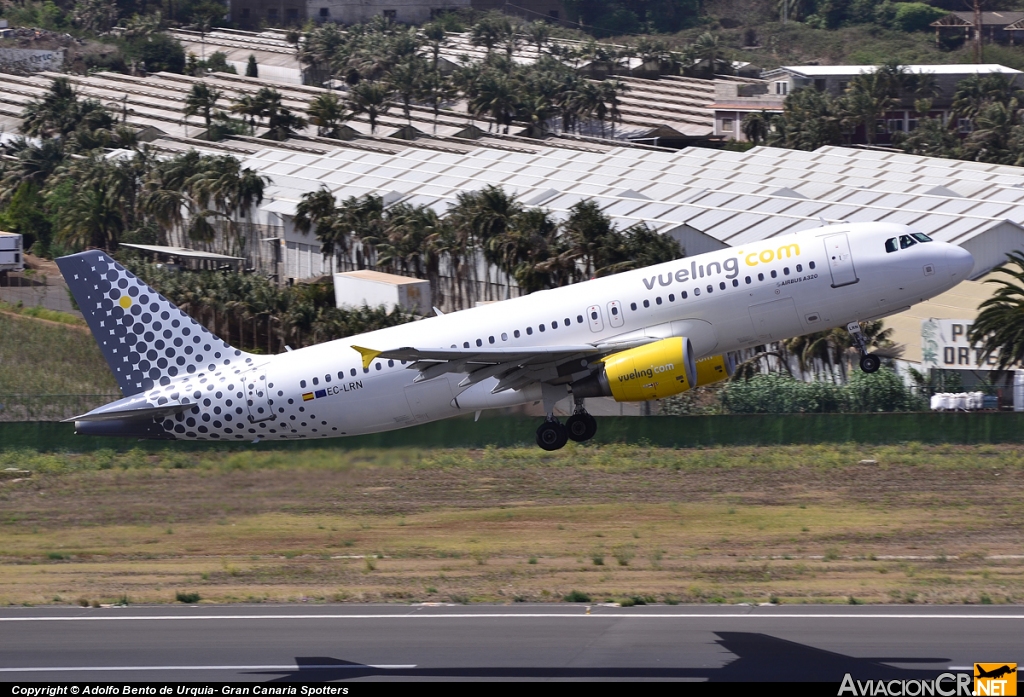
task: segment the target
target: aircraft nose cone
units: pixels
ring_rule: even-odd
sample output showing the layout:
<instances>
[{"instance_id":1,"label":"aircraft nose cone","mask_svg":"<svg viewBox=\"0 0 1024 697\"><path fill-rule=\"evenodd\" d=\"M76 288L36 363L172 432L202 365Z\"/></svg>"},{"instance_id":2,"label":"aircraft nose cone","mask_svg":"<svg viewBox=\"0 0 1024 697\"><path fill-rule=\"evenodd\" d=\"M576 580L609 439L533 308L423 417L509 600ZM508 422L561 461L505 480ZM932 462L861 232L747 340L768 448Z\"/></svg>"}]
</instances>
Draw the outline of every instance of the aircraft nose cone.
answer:
<instances>
[{"instance_id":1,"label":"aircraft nose cone","mask_svg":"<svg viewBox=\"0 0 1024 697\"><path fill-rule=\"evenodd\" d=\"M972 254L961 247L952 244L947 250L946 255L950 270L952 276L961 279L967 279L974 267L974 260Z\"/></svg>"}]
</instances>

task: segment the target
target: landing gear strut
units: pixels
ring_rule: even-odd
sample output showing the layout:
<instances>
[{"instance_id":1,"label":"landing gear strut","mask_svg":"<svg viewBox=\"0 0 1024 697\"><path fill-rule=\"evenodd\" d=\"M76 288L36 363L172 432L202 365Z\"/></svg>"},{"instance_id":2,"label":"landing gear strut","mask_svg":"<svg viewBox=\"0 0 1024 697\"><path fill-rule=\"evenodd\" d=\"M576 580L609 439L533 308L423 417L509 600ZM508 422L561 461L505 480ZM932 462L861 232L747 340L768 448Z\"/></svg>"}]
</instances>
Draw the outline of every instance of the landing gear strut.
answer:
<instances>
[{"instance_id":1,"label":"landing gear strut","mask_svg":"<svg viewBox=\"0 0 1024 697\"><path fill-rule=\"evenodd\" d=\"M880 360L878 356L867 352L866 344L860 327L859 322L852 322L847 325L847 329L854 341L861 355L860 366L863 372L868 373L875 373L880 367Z\"/></svg>"}]
</instances>

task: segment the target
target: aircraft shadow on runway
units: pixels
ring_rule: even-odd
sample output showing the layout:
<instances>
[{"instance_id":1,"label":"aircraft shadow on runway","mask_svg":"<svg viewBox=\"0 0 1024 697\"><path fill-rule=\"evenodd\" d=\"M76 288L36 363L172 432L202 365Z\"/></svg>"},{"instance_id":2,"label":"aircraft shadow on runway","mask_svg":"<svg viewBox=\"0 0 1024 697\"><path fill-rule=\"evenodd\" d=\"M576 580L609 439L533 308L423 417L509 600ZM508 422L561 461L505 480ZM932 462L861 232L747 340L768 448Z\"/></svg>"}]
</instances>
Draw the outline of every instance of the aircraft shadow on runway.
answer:
<instances>
[{"instance_id":1,"label":"aircraft shadow on runway","mask_svg":"<svg viewBox=\"0 0 1024 697\"><path fill-rule=\"evenodd\" d=\"M297 670L285 673L281 671L262 671L254 674L279 675L272 682L322 682L366 677L511 678L684 678L726 682L759 681L789 681L840 682L846 672L861 680L933 678L942 672L940 668L918 669L896 668L888 663L924 663L948 667L950 659L893 656L861 658L848 656L759 633L737 632L716 632L719 645L737 657L720 668L627 667L449 667L379 668L328 657L296 657Z\"/></svg>"}]
</instances>

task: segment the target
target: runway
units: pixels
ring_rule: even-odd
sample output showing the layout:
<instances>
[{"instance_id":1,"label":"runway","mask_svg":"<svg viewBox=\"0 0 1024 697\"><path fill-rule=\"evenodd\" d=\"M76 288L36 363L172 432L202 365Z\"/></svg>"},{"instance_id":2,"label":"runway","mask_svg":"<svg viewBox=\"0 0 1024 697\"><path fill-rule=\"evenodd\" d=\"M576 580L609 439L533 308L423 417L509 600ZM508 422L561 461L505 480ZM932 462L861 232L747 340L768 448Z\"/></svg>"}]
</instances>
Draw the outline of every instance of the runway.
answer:
<instances>
[{"instance_id":1,"label":"runway","mask_svg":"<svg viewBox=\"0 0 1024 697\"><path fill-rule=\"evenodd\" d=\"M975 662L1024 662L1024 607L820 606L649 606L628 608L555 604L551 605L474 606L383 605L138 607L110 608L0 608L0 680L7 682L202 681L300 681L506 679L663 679L698 681L840 681L847 672L857 679L933 679L943 672L969 672Z\"/></svg>"}]
</instances>

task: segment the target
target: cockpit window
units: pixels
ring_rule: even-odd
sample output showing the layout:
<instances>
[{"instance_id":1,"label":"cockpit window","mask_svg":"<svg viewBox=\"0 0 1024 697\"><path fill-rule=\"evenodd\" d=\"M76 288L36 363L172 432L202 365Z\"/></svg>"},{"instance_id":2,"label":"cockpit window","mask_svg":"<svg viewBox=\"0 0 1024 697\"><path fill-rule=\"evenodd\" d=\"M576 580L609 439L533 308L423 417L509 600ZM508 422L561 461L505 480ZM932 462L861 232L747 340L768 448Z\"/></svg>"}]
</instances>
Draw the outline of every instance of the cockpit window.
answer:
<instances>
[{"instance_id":1,"label":"cockpit window","mask_svg":"<svg viewBox=\"0 0 1024 697\"><path fill-rule=\"evenodd\" d=\"M897 243L897 238L891 238L885 241L885 248L887 253L891 253L898 250Z\"/></svg>"},{"instance_id":2,"label":"cockpit window","mask_svg":"<svg viewBox=\"0 0 1024 697\"><path fill-rule=\"evenodd\" d=\"M916 232L912 233L912 237L919 242L924 243L934 241L930 237L923 233Z\"/></svg>"},{"instance_id":3,"label":"cockpit window","mask_svg":"<svg viewBox=\"0 0 1024 697\"><path fill-rule=\"evenodd\" d=\"M899 239L901 249L905 249L918 243L909 235L901 235Z\"/></svg>"}]
</instances>

